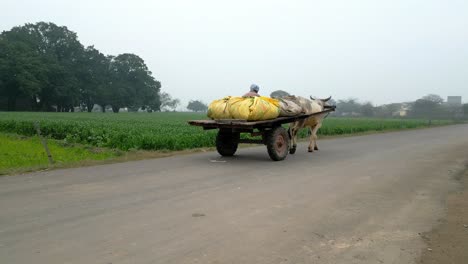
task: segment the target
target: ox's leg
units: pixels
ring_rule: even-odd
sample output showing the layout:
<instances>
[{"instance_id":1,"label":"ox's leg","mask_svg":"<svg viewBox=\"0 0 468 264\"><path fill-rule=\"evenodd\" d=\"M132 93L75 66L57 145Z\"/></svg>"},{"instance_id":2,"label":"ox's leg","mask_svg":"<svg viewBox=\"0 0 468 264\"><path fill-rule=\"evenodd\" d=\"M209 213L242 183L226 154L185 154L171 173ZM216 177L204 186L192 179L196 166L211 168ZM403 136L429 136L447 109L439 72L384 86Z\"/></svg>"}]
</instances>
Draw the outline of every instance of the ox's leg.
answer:
<instances>
[{"instance_id":1,"label":"ox's leg","mask_svg":"<svg viewBox=\"0 0 468 264\"><path fill-rule=\"evenodd\" d=\"M312 130L312 134L311 137L313 137L314 145L314 150L318 150L317 141L317 134L318 130L321 126L321 123L317 124Z\"/></svg>"},{"instance_id":2,"label":"ox's leg","mask_svg":"<svg viewBox=\"0 0 468 264\"><path fill-rule=\"evenodd\" d=\"M313 152L314 150L314 146L315 142L313 136L314 136L313 132L313 128L312 127L308 127L309 133L309 141L308 152Z\"/></svg>"},{"instance_id":3,"label":"ox's leg","mask_svg":"<svg viewBox=\"0 0 468 264\"><path fill-rule=\"evenodd\" d=\"M290 149L290 154L295 154L297 146L297 131L298 131L296 127L294 127L291 129L292 139L291 137L292 143L292 145Z\"/></svg>"},{"instance_id":4,"label":"ox's leg","mask_svg":"<svg viewBox=\"0 0 468 264\"><path fill-rule=\"evenodd\" d=\"M290 154L294 154L296 152L297 142L297 131L298 131L297 127L295 123L292 123L289 128L289 131L291 139L291 146L289 152Z\"/></svg>"}]
</instances>

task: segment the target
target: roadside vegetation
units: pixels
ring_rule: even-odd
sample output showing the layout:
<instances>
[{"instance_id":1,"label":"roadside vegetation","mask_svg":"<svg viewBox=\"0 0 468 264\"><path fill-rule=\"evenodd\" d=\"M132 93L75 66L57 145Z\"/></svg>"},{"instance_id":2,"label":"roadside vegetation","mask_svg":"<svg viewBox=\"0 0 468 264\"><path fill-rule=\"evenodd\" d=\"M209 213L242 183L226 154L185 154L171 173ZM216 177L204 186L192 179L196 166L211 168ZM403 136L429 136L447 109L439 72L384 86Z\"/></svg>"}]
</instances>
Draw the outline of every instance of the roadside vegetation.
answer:
<instances>
[{"instance_id":1,"label":"roadside vegetation","mask_svg":"<svg viewBox=\"0 0 468 264\"><path fill-rule=\"evenodd\" d=\"M189 126L186 121L196 119L206 119L206 113L178 113L174 112L140 113L121 113L117 115L112 113L82 113L0 112L0 175L35 170L52 167L63 167L84 164L95 164L105 160L119 159L123 160L167 156L169 152L191 150L214 147L215 138L217 130L204 131L198 127ZM323 125L318 134L324 136L347 135L408 129L420 128L432 126L453 124L448 120L431 120L401 119L353 118L329 117L324 120ZM39 123L42 135L47 139L50 150L55 161L54 165L48 164L47 156L36 133L34 125L35 121ZM298 137L307 137L307 130L302 130Z\"/></svg>"},{"instance_id":2,"label":"roadside vegetation","mask_svg":"<svg viewBox=\"0 0 468 264\"><path fill-rule=\"evenodd\" d=\"M29 136L35 135L34 122L39 122L42 134L50 138L70 143L78 143L93 146L124 150L123 151L140 149L145 150L179 150L213 146L215 135L214 130L206 133L199 128L189 126L186 121L192 119L203 119L206 114L192 113L120 113L120 115L95 113L31 113L5 112L0 115L0 132L15 133L20 135Z\"/></svg>"},{"instance_id":3,"label":"roadside vegetation","mask_svg":"<svg viewBox=\"0 0 468 264\"><path fill-rule=\"evenodd\" d=\"M433 120L429 121L424 119L394 119L372 118L352 118L330 117L325 119L322 126L318 131L318 135L332 136L337 135L348 135L360 133L373 132L393 131L398 130L411 129L445 125L454 124L455 122L451 120ZM306 136L306 131L302 131L301 134L302 138Z\"/></svg>"},{"instance_id":4,"label":"roadside vegetation","mask_svg":"<svg viewBox=\"0 0 468 264\"><path fill-rule=\"evenodd\" d=\"M0 132L29 136L35 136L34 122L39 122L42 134L49 138L62 141L66 143L77 143L92 146L123 150L146 150L169 151L209 147L213 146L217 130L205 131L201 128L189 126L186 120L197 119L206 119L205 113L122 113L118 115L97 113L50 113L2 112L0 116ZM430 125L427 120L400 119L354 118L328 117L324 122L318 134L328 136L361 133L372 131L385 131L426 127ZM450 124L454 121L442 121L432 120L430 126ZM300 135L307 136L307 131L303 130Z\"/></svg>"},{"instance_id":5,"label":"roadside vegetation","mask_svg":"<svg viewBox=\"0 0 468 264\"><path fill-rule=\"evenodd\" d=\"M0 175L4 174L36 170L47 168L51 166L49 163L48 158L38 137L27 137L0 133ZM79 164L90 161L98 161L107 160L118 156L118 152L109 149L92 147L79 145L68 145L56 140L48 140L48 146L52 154L53 152L54 167L68 166L75 164Z\"/></svg>"}]
</instances>

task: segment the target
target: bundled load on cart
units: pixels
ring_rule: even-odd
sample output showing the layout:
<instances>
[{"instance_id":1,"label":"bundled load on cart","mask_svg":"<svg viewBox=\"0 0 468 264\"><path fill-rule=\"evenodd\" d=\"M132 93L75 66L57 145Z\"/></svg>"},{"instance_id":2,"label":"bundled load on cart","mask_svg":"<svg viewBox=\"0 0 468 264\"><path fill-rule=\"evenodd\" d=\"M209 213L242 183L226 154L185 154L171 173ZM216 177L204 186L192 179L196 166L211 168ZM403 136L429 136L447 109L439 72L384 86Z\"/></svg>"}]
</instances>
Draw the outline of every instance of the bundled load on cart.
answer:
<instances>
[{"instance_id":1,"label":"bundled load on cart","mask_svg":"<svg viewBox=\"0 0 468 264\"><path fill-rule=\"evenodd\" d=\"M256 97L238 97L228 96L221 99L212 101L208 108L208 117L215 120L224 119L235 119L251 121L257 121L273 119L278 117L293 116L299 115L305 113L304 109L298 103L295 96L290 96L283 98L273 98L260 96Z\"/></svg>"},{"instance_id":2,"label":"bundled load on cart","mask_svg":"<svg viewBox=\"0 0 468 264\"><path fill-rule=\"evenodd\" d=\"M331 97L324 99L308 99L297 96L289 96L278 98L271 98L257 95L258 89L253 91L251 86L251 92L242 97L228 96L214 101L209 105L208 112L208 117L212 120L195 120L189 121L189 125L202 126L205 130L212 129L219 129L216 139L216 148L219 154L223 156L233 156L237 149L239 143L248 143L263 144L267 146L268 153L271 159L277 161L285 159L288 153L294 154L296 149L296 139L298 130L305 127L309 127L311 132L309 150L311 153L314 149L318 149L315 142L316 138L316 132L321 127L321 122L329 112L334 111L334 107L327 104ZM250 133L250 137L261 137L257 139L239 137L241 133ZM289 132L281 125L290 123Z\"/></svg>"}]
</instances>

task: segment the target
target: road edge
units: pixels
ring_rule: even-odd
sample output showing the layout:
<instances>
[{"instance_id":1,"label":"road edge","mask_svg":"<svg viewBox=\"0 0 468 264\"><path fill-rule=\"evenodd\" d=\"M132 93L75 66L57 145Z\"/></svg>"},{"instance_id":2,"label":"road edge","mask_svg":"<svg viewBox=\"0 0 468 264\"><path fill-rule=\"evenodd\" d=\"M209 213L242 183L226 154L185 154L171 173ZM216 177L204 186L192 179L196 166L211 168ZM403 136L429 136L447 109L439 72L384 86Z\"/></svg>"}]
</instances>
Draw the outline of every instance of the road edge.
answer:
<instances>
[{"instance_id":1,"label":"road edge","mask_svg":"<svg viewBox=\"0 0 468 264\"><path fill-rule=\"evenodd\" d=\"M465 161L465 168L456 173L453 178L461 187L457 190L450 193L444 198L445 212L444 217L438 220L439 224L429 231L420 234L427 248L422 251L421 255L417 263L422 264L453 263L464 263L468 257L468 227L468 161Z\"/></svg>"}]
</instances>

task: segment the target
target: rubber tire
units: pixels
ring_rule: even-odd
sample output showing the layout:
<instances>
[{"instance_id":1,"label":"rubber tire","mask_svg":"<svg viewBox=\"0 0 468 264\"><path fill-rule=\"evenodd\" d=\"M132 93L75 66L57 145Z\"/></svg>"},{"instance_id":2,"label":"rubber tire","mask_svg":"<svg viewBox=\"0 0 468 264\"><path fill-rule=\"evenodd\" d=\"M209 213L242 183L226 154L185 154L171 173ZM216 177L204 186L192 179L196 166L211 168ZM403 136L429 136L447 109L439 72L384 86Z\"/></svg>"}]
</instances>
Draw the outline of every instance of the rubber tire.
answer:
<instances>
[{"instance_id":1,"label":"rubber tire","mask_svg":"<svg viewBox=\"0 0 468 264\"><path fill-rule=\"evenodd\" d=\"M287 157L289 150L289 146L290 142L287 130L285 128L281 127L278 127L274 128L268 133L266 141L267 150L270 157L273 161L279 161L283 160ZM277 149L278 144L277 140L280 140L283 142L282 149L280 150ZM279 137L282 137L282 139L279 139Z\"/></svg>"},{"instance_id":2,"label":"rubber tire","mask_svg":"<svg viewBox=\"0 0 468 264\"><path fill-rule=\"evenodd\" d=\"M239 142L240 137L240 133L235 133L223 131L219 130L216 139L216 148L218 152L221 156L233 156L237 150Z\"/></svg>"}]
</instances>

